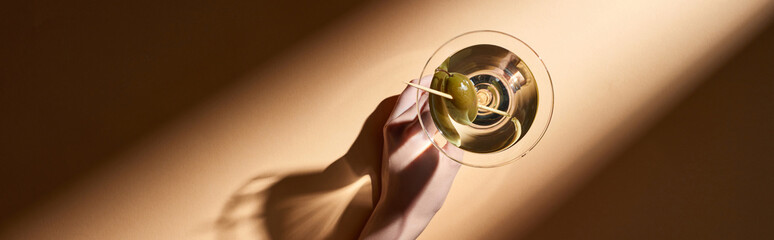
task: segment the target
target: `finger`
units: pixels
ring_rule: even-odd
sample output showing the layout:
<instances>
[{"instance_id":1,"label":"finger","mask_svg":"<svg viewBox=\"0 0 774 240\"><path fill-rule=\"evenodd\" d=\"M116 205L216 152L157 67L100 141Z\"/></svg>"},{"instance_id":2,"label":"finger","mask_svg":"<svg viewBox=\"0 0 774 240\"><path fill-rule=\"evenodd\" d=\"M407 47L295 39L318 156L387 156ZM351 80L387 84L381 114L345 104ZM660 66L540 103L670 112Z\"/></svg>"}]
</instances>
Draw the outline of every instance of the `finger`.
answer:
<instances>
[{"instance_id":1,"label":"finger","mask_svg":"<svg viewBox=\"0 0 774 240\"><path fill-rule=\"evenodd\" d=\"M429 151L439 153L423 133L414 134L400 133L401 139L396 142L395 146L395 150L389 153L390 159L389 163L390 165L389 169L400 171L408 164Z\"/></svg>"},{"instance_id":2,"label":"finger","mask_svg":"<svg viewBox=\"0 0 774 240\"><path fill-rule=\"evenodd\" d=\"M413 87L407 86L401 94L391 114L389 119L394 119L412 108L416 102L416 97L418 90ZM425 76L417 81L417 79L411 80L411 82L425 86L429 86L433 76Z\"/></svg>"},{"instance_id":3,"label":"finger","mask_svg":"<svg viewBox=\"0 0 774 240\"><path fill-rule=\"evenodd\" d=\"M410 134L422 133L423 125L427 131L427 135L432 136L437 132L437 128L435 128L435 124L432 121L432 117L429 110L429 107L424 107L418 117L414 116L408 128L407 132ZM427 102L427 98L425 95L425 98L420 100L425 103ZM418 121L420 116L422 121L422 122Z\"/></svg>"},{"instance_id":4,"label":"finger","mask_svg":"<svg viewBox=\"0 0 774 240\"><path fill-rule=\"evenodd\" d=\"M412 105L405 111L390 121L390 124L405 124L415 120L417 116L417 110L416 106ZM423 109L423 111L429 111L429 107L427 105L428 98L428 94L422 94L419 98L419 104Z\"/></svg>"},{"instance_id":5,"label":"finger","mask_svg":"<svg viewBox=\"0 0 774 240\"><path fill-rule=\"evenodd\" d=\"M421 116L423 122L421 123L416 115L411 115L407 114L400 117L397 121L403 121L403 118L413 117L413 119L403 122L391 123L392 129L397 132L392 133L403 137L403 145L416 145L414 146L424 145L431 146L431 137L435 135L437 131L432 122L432 117L429 113L429 110L425 110ZM423 123L428 131L426 134L423 128ZM433 150L437 150L433 146Z\"/></svg>"},{"instance_id":6,"label":"finger","mask_svg":"<svg viewBox=\"0 0 774 240\"><path fill-rule=\"evenodd\" d=\"M432 81L433 75L428 75L421 78L418 84L426 87L430 87Z\"/></svg>"},{"instance_id":7,"label":"finger","mask_svg":"<svg viewBox=\"0 0 774 240\"><path fill-rule=\"evenodd\" d=\"M416 98L417 89L409 86L406 86L399 96L394 108L391 114L389 119L394 119L401 114L407 111L412 106L415 101L411 101ZM415 83L417 79L414 79L409 82Z\"/></svg>"}]
</instances>

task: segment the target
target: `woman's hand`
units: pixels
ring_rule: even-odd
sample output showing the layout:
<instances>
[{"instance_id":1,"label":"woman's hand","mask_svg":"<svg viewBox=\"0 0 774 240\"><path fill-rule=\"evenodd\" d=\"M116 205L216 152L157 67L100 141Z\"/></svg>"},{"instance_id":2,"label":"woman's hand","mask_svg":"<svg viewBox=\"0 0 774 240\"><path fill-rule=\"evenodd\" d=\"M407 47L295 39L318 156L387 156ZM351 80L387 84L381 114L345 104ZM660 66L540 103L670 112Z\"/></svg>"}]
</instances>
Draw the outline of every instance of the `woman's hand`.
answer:
<instances>
[{"instance_id":1,"label":"woman's hand","mask_svg":"<svg viewBox=\"0 0 774 240\"><path fill-rule=\"evenodd\" d=\"M415 88L407 87L400 96L393 111L384 127L384 143L382 161L382 182L381 194L372 214L361 235L361 239L415 239L425 228L431 219L443 204L459 168L460 164L448 158L434 147L420 125L418 118L423 117L423 122L432 122L430 114L426 111L418 115L415 105L417 92ZM456 158L461 157L462 151L458 148L447 143L443 148L446 153ZM431 77L421 78L420 85L429 86ZM424 103L428 100L425 94L419 102ZM435 133L437 129L429 129L431 134Z\"/></svg>"}]
</instances>

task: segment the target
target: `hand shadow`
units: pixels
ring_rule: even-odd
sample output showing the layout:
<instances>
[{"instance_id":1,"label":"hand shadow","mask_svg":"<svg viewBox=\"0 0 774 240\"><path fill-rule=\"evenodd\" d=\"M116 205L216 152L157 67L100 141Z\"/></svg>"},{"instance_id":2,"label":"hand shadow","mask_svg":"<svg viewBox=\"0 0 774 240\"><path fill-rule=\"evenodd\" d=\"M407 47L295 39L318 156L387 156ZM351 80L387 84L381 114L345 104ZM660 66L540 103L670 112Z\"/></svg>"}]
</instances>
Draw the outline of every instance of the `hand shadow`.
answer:
<instances>
[{"instance_id":1,"label":"hand shadow","mask_svg":"<svg viewBox=\"0 0 774 240\"><path fill-rule=\"evenodd\" d=\"M250 179L231 195L229 200L224 206L216 224L216 232L219 239L356 239L371 214L373 205L379 197L381 176L380 177L383 140L382 130L397 100L397 95L383 100L366 120L358 136L347 152L321 172L294 174L282 177L274 176L259 176Z\"/></svg>"}]
</instances>

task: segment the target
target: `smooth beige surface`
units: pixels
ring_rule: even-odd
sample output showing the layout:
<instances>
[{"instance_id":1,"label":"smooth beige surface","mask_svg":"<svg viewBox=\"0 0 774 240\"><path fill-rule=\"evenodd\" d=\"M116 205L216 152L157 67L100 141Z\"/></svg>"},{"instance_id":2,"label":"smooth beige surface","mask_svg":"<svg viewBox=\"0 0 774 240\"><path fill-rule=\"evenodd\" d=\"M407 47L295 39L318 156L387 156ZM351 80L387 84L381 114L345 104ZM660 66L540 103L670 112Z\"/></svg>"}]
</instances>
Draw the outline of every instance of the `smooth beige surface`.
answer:
<instances>
[{"instance_id":1,"label":"smooth beige surface","mask_svg":"<svg viewBox=\"0 0 774 240\"><path fill-rule=\"evenodd\" d=\"M479 29L494 29L510 33L530 44L541 55L552 74L555 90L555 106L553 122L540 144L523 159L513 164L494 169L462 168L446 203L420 238L427 239L477 239L485 237L518 237L496 235L499 229L528 228L605 162L606 157L637 134L684 93L694 87L699 76L746 39L771 13L773 4L768 1L698 1L478 1L381 3L367 6L308 39L266 66L259 66L238 85L224 92L122 154L119 159L22 218L4 231L9 239L207 239L216 237L215 222L231 194L252 177L272 175L267 181L292 173L320 171L344 153L354 140L363 122L380 101L401 91L405 80L416 78L428 57L444 41L462 32ZM356 191L343 189L340 196L353 196Z\"/></svg>"}]
</instances>

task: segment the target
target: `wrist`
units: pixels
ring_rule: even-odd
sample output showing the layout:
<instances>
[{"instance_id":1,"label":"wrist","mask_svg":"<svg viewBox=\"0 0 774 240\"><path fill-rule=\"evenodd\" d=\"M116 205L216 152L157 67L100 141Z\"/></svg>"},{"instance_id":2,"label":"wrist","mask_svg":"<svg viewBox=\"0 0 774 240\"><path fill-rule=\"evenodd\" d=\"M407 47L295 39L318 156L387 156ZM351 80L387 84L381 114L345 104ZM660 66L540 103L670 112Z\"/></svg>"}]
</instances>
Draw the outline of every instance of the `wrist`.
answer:
<instances>
[{"instance_id":1,"label":"wrist","mask_svg":"<svg viewBox=\"0 0 774 240\"><path fill-rule=\"evenodd\" d=\"M428 224L434 215L436 211L428 211L421 209L402 206L402 202L387 198L380 200L375 207L373 212L366 226L361 234L361 239L416 239Z\"/></svg>"}]
</instances>

